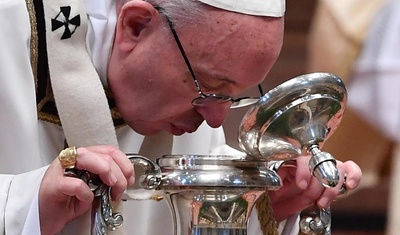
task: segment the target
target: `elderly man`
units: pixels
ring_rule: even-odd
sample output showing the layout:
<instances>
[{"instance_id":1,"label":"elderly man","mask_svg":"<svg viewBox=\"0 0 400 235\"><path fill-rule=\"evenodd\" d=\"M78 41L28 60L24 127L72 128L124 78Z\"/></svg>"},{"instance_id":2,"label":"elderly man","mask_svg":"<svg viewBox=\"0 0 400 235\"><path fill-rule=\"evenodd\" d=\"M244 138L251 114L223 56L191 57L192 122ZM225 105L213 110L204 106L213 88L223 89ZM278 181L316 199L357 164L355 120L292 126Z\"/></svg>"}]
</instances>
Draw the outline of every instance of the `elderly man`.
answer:
<instances>
[{"instance_id":1,"label":"elderly man","mask_svg":"<svg viewBox=\"0 0 400 235\"><path fill-rule=\"evenodd\" d=\"M166 131L174 135L170 153L208 154L232 151L225 144L221 125L231 105L241 100L233 98L245 90L262 82L278 56L282 44L284 0L231 2L226 0L211 0L189 1L168 0L115 2L110 0L62 1L51 0L35 1L0 1L0 20L2 61L0 65L2 111L0 115L2 127L0 199L1 217L0 230L6 234L87 234L90 228L85 214L91 206L93 194L83 180L64 176L64 170L55 156L67 146L77 146L77 161L74 165L75 169L87 170L99 176L105 184L111 187L111 198L119 203L122 192L135 181L132 164L126 158L125 152L139 152L144 136ZM297 170L285 169L281 174L286 186L270 195L276 221L280 222L315 202L322 207L328 206L338 194L339 188L325 189L309 174L305 158L299 158ZM125 202L127 225L125 229L131 234L172 234L171 221L165 219L169 213L164 204L151 201L135 202ZM346 188L354 189L360 181L361 171L353 162L337 163L341 175L347 174ZM254 219L251 226L255 235L264 229Z\"/></svg>"}]
</instances>

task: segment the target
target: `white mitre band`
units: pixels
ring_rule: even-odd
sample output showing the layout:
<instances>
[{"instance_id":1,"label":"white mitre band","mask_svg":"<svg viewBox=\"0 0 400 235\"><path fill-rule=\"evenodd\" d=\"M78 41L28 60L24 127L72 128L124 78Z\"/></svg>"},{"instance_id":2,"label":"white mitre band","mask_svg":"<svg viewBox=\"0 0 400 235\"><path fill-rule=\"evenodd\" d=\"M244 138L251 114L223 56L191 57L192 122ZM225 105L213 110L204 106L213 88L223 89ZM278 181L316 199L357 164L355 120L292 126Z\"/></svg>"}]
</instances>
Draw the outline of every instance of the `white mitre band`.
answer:
<instances>
[{"instance_id":1,"label":"white mitre band","mask_svg":"<svg viewBox=\"0 0 400 235\"><path fill-rule=\"evenodd\" d=\"M285 0L198 0L204 3L212 6L226 10L245 14L252 15L265 16L278 17L282 17L285 12Z\"/></svg>"}]
</instances>

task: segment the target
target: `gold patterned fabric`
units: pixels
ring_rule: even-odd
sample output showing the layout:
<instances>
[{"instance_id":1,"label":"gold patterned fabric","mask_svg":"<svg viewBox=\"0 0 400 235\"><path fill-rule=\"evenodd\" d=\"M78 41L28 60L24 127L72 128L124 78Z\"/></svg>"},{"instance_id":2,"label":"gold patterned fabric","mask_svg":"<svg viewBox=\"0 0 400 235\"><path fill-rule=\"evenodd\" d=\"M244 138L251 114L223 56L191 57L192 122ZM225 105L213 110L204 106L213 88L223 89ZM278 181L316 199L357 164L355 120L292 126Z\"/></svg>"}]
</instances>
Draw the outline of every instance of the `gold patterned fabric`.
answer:
<instances>
[{"instance_id":1,"label":"gold patterned fabric","mask_svg":"<svg viewBox=\"0 0 400 235\"><path fill-rule=\"evenodd\" d=\"M256 202L256 208L258 213L258 217L263 235L278 235L277 224L274 217L273 212L268 194L265 191L259 198Z\"/></svg>"}]
</instances>

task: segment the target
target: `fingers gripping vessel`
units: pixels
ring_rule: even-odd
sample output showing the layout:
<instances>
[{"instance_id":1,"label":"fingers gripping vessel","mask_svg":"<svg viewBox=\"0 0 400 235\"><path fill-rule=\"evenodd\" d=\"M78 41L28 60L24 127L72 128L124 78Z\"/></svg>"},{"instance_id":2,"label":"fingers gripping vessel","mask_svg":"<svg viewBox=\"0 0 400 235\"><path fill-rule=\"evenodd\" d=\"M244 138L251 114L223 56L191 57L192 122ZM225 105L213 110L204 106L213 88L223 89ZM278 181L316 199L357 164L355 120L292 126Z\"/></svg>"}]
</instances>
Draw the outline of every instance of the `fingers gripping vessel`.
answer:
<instances>
[{"instance_id":1,"label":"fingers gripping vessel","mask_svg":"<svg viewBox=\"0 0 400 235\"><path fill-rule=\"evenodd\" d=\"M290 162L300 155L311 154L309 165L310 173L316 177L326 187L335 187L339 181L339 175L336 166L336 161L333 156L320 150L324 142L334 133L342 118L347 99L347 93L344 83L336 76L326 73L313 73L296 77L278 86L262 96L258 102L250 108L243 118L239 128L238 140L242 150L246 153L246 157L238 156L171 155L159 158L156 163L138 155L127 155L133 164L141 166L145 169L145 173L139 178L143 188L155 190L158 194L167 199L171 209L175 224L174 235L241 235L247 234L247 222L251 211L258 197L267 190L278 190L282 185L281 180L276 172L280 165ZM310 234L330 234L330 211L328 207L315 212L309 217L302 219L300 226L303 233Z\"/></svg>"}]
</instances>

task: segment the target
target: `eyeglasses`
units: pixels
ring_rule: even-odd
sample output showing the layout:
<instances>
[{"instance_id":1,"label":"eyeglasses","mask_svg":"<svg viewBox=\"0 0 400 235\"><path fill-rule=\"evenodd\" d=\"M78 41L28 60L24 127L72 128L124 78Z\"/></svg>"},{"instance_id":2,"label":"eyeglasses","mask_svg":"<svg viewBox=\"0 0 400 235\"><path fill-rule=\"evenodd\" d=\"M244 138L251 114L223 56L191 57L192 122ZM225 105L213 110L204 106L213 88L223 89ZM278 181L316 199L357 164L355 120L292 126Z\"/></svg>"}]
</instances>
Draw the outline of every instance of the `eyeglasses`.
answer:
<instances>
[{"instance_id":1,"label":"eyeglasses","mask_svg":"<svg viewBox=\"0 0 400 235\"><path fill-rule=\"evenodd\" d=\"M198 91L199 97L192 100L192 105L196 107L200 107L209 106L217 104L223 104L227 102L232 102L230 107L231 109L243 107L251 105L255 103L259 100L259 97L245 97L235 98L227 96L215 94L209 94L203 93L200 87L198 80L197 80L191 65L181 43L170 18L162 7L158 6L154 6L161 14L165 16L172 34L175 40L177 45L190 73L196 87ZM261 85L257 85L262 97L264 95Z\"/></svg>"}]
</instances>

